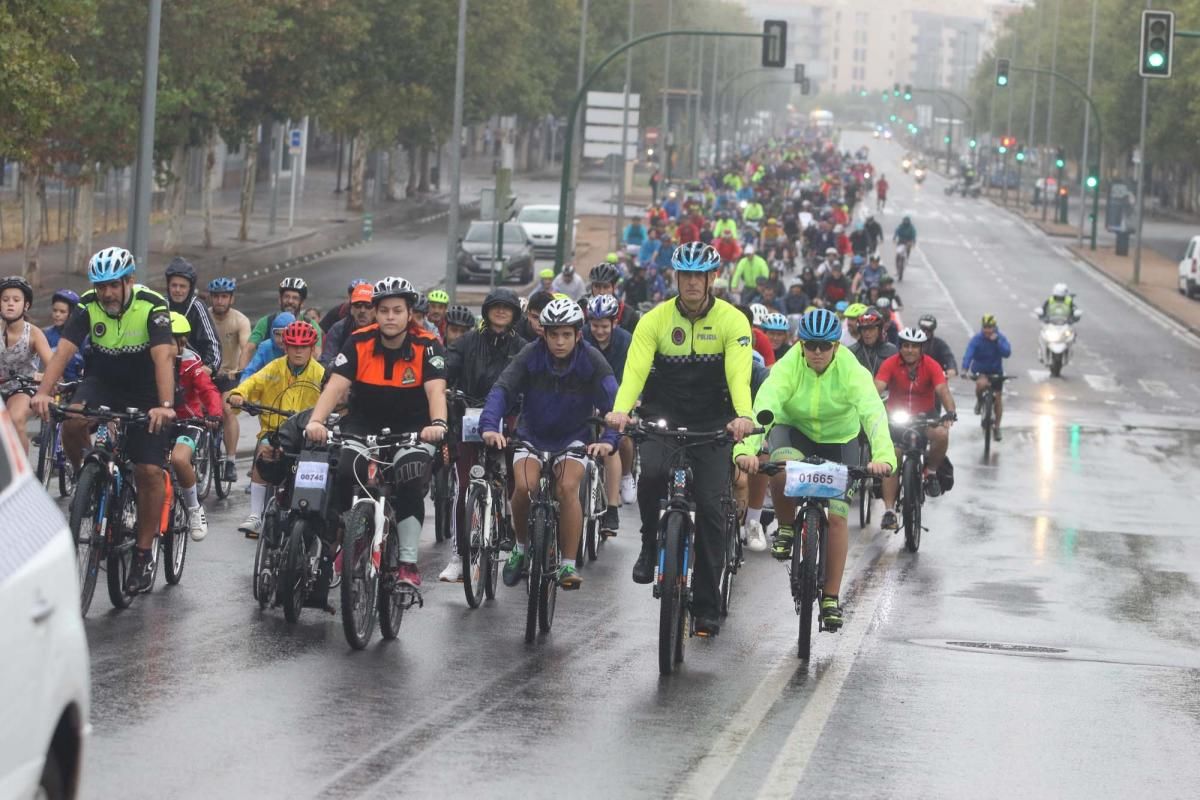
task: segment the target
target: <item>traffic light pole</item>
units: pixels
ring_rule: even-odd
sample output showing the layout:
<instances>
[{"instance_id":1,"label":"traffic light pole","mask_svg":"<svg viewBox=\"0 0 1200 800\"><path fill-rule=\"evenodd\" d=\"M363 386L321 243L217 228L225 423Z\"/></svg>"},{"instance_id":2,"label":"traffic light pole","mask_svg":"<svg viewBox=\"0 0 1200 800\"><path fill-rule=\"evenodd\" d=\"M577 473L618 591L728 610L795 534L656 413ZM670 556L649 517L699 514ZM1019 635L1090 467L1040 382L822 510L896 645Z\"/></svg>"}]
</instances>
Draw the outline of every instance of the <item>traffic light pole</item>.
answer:
<instances>
[{"instance_id":1,"label":"traffic light pole","mask_svg":"<svg viewBox=\"0 0 1200 800\"><path fill-rule=\"evenodd\" d=\"M563 168L560 186L560 198L555 263L556 268L560 268L564 263L567 223L567 211L571 179L571 160L574 143L576 121L587 92L604 68L625 51L639 44L660 38L679 36L730 37L764 39L763 33L681 30L667 30L645 35L627 42L611 51L591 72L583 82L573 100L569 111L563 145Z\"/></svg>"},{"instance_id":2,"label":"traffic light pole","mask_svg":"<svg viewBox=\"0 0 1200 800\"><path fill-rule=\"evenodd\" d=\"M1057 71L1044 68L1033 68L1010 65L1010 71L1049 75L1061 80L1077 91L1087 103L1091 111L1096 127L1096 153L1097 185L1093 188L1092 209L1092 220L1089 250L1096 251L1099 198L1099 170L1101 165L1103 136L1101 119L1093 99L1079 83L1068 76ZM1087 159L1087 154L1083 153L1083 158Z\"/></svg>"},{"instance_id":3,"label":"traffic light pole","mask_svg":"<svg viewBox=\"0 0 1200 800\"><path fill-rule=\"evenodd\" d=\"M740 117L740 112L744 99L757 90L774 85L796 85L794 81L780 80L774 80L770 81L765 81L754 84L747 88L738 98L735 104L735 111L733 119L734 127L734 142L735 154L737 151L740 138L740 133L741 127L739 123Z\"/></svg>"}]
</instances>

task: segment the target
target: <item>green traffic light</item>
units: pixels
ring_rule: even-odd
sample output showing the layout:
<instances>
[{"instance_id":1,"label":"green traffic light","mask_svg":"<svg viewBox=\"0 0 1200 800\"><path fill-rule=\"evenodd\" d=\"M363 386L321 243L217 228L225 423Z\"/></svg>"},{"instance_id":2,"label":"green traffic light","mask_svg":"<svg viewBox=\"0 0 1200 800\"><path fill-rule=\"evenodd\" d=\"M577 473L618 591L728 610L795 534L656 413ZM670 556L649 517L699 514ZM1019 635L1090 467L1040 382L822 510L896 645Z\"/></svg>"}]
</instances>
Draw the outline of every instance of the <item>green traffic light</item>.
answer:
<instances>
[{"instance_id":1,"label":"green traffic light","mask_svg":"<svg viewBox=\"0 0 1200 800\"><path fill-rule=\"evenodd\" d=\"M867 96L867 92L864 88L864 90L860 90L860 95L861 97L865 97Z\"/></svg>"},{"instance_id":2,"label":"green traffic light","mask_svg":"<svg viewBox=\"0 0 1200 800\"><path fill-rule=\"evenodd\" d=\"M1094 189L1098 186L1098 181L1097 177L1093 175L1089 175L1086 180L1086 187L1089 189Z\"/></svg>"},{"instance_id":3,"label":"green traffic light","mask_svg":"<svg viewBox=\"0 0 1200 800\"><path fill-rule=\"evenodd\" d=\"M912 94L910 93L905 93L904 98L905 101L911 101L912 99Z\"/></svg>"},{"instance_id":4,"label":"green traffic light","mask_svg":"<svg viewBox=\"0 0 1200 800\"><path fill-rule=\"evenodd\" d=\"M1025 155L1023 151L1018 151L1015 157L1018 162L1024 161Z\"/></svg>"},{"instance_id":5,"label":"green traffic light","mask_svg":"<svg viewBox=\"0 0 1200 800\"><path fill-rule=\"evenodd\" d=\"M1006 86L1008 83L1008 79L1007 75L998 75L996 81L998 86Z\"/></svg>"},{"instance_id":6,"label":"green traffic light","mask_svg":"<svg viewBox=\"0 0 1200 800\"><path fill-rule=\"evenodd\" d=\"M947 135L943 137L943 143L946 144L950 144L951 141L950 136Z\"/></svg>"},{"instance_id":7,"label":"green traffic light","mask_svg":"<svg viewBox=\"0 0 1200 800\"><path fill-rule=\"evenodd\" d=\"M1147 63L1149 67L1156 69L1163 67L1165 63L1165 55L1161 52L1150 52L1147 57Z\"/></svg>"},{"instance_id":8,"label":"green traffic light","mask_svg":"<svg viewBox=\"0 0 1200 800\"><path fill-rule=\"evenodd\" d=\"M969 140L969 148L974 149L977 147L977 143L976 139L973 138Z\"/></svg>"},{"instance_id":9,"label":"green traffic light","mask_svg":"<svg viewBox=\"0 0 1200 800\"><path fill-rule=\"evenodd\" d=\"M1007 147L1001 144L998 148L998 152L1003 155L1007 153L1008 151Z\"/></svg>"},{"instance_id":10,"label":"green traffic light","mask_svg":"<svg viewBox=\"0 0 1200 800\"><path fill-rule=\"evenodd\" d=\"M1056 159L1055 166L1056 164L1056 168L1061 169L1065 167L1065 161L1062 159Z\"/></svg>"},{"instance_id":11,"label":"green traffic light","mask_svg":"<svg viewBox=\"0 0 1200 800\"><path fill-rule=\"evenodd\" d=\"M898 117L894 114L890 115L889 120L891 122L896 122L897 118Z\"/></svg>"}]
</instances>

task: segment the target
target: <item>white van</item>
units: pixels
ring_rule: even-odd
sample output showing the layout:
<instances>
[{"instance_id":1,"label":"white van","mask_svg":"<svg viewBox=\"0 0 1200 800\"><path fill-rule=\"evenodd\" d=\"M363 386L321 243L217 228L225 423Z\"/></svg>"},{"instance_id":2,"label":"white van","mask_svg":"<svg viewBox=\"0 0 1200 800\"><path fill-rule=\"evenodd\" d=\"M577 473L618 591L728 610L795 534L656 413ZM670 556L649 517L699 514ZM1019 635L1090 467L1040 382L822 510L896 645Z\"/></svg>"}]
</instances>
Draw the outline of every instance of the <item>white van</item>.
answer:
<instances>
[{"instance_id":1,"label":"white van","mask_svg":"<svg viewBox=\"0 0 1200 800\"><path fill-rule=\"evenodd\" d=\"M1180 293L1192 298L1200 296L1200 236L1193 236L1189 242L1183 258L1178 265L1178 288Z\"/></svg>"}]
</instances>

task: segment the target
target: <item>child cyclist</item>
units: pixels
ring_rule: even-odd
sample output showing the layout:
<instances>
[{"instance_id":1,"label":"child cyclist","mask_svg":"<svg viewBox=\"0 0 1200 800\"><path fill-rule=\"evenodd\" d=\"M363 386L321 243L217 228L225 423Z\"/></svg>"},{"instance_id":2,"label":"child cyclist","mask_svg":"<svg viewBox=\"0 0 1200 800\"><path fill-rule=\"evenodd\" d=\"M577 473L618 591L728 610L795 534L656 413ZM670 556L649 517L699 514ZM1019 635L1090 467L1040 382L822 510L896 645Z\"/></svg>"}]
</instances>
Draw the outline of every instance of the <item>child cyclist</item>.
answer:
<instances>
[{"instance_id":1,"label":"child cyclist","mask_svg":"<svg viewBox=\"0 0 1200 800\"><path fill-rule=\"evenodd\" d=\"M201 541L206 537L208 529L205 512L199 501L197 491L197 477L193 464L193 455L203 426L214 431L222 413L221 397L198 354L187 348L188 338L191 332L190 322L182 313L171 311L171 330L178 349L175 410L180 423L188 423L176 440L171 453L171 463L174 470L176 491L184 498L188 511L190 534L193 541Z\"/></svg>"},{"instance_id":2,"label":"child cyclist","mask_svg":"<svg viewBox=\"0 0 1200 800\"><path fill-rule=\"evenodd\" d=\"M231 390L228 402L235 410L247 402L270 406L294 413L310 409L320 396L325 370L313 356L317 340L316 330L306 321L293 321L282 332L282 342L285 355L272 361ZM268 439L286 419L278 414L264 412L260 421L260 428L251 477L251 500L249 514L239 528L247 538L257 538L261 532L263 514L268 497L269 484L260 473L259 460L274 461L279 455Z\"/></svg>"}]
</instances>

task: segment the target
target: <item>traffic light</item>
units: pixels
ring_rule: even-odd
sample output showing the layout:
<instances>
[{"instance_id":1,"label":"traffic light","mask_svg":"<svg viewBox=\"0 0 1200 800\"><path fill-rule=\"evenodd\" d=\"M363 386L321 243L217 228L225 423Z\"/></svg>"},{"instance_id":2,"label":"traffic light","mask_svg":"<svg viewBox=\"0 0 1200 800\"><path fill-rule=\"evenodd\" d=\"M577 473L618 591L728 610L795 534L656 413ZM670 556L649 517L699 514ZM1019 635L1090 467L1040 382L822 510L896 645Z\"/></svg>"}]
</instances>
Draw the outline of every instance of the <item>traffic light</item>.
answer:
<instances>
[{"instance_id":1,"label":"traffic light","mask_svg":"<svg viewBox=\"0 0 1200 800\"><path fill-rule=\"evenodd\" d=\"M809 78L804 78L800 83L801 95L809 95L811 91L811 84Z\"/></svg>"},{"instance_id":2,"label":"traffic light","mask_svg":"<svg viewBox=\"0 0 1200 800\"><path fill-rule=\"evenodd\" d=\"M1141 20L1141 31L1139 69L1139 76L1151 78L1171 78L1172 66L1171 61L1174 20L1174 12L1163 11L1143 10Z\"/></svg>"},{"instance_id":3,"label":"traffic light","mask_svg":"<svg viewBox=\"0 0 1200 800\"><path fill-rule=\"evenodd\" d=\"M997 86L1002 87L1006 87L1009 82L1009 74L1010 60L1006 58L998 58L996 61L996 70L995 81Z\"/></svg>"},{"instance_id":4,"label":"traffic light","mask_svg":"<svg viewBox=\"0 0 1200 800\"><path fill-rule=\"evenodd\" d=\"M1023 162L1025 159L1025 154L1023 148L1018 147L1015 154L1015 158L1017 162Z\"/></svg>"},{"instance_id":5,"label":"traffic light","mask_svg":"<svg viewBox=\"0 0 1200 800\"><path fill-rule=\"evenodd\" d=\"M900 84L895 82L893 89L893 93L892 91L894 97L900 97Z\"/></svg>"},{"instance_id":6,"label":"traffic light","mask_svg":"<svg viewBox=\"0 0 1200 800\"><path fill-rule=\"evenodd\" d=\"M1062 170L1065 166L1065 156L1063 148L1057 148L1055 163L1056 168Z\"/></svg>"},{"instance_id":7,"label":"traffic light","mask_svg":"<svg viewBox=\"0 0 1200 800\"><path fill-rule=\"evenodd\" d=\"M1009 150L1014 148L1016 143L1014 137L1006 136L1001 138L998 151L1001 155L1006 154Z\"/></svg>"},{"instance_id":8,"label":"traffic light","mask_svg":"<svg viewBox=\"0 0 1200 800\"><path fill-rule=\"evenodd\" d=\"M1088 190L1096 190L1099 183L1095 168L1092 168L1086 178L1085 185Z\"/></svg>"},{"instance_id":9,"label":"traffic light","mask_svg":"<svg viewBox=\"0 0 1200 800\"><path fill-rule=\"evenodd\" d=\"M903 98L906 101L912 101L912 88L911 84L905 84Z\"/></svg>"},{"instance_id":10,"label":"traffic light","mask_svg":"<svg viewBox=\"0 0 1200 800\"><path fill-rule=\"evenodd\" d=\"M897 121L897 115L892 113L889 117L889 121L893 123Z\"/></svg>"},{"instance_id":11,"label":"traffic light","mask_svg":"<svg viewBox=\"0 0 1200 800\"><path fill-rule=\"evenodd\" d=\"M968 144L969 148L973 150L977 147L977 140L974 138L970 138Z\"/></svg>"},{"instance_id":12,"label":"traffic light","mask_svg":"<svg viewBox=\"0 0 1200 800\"><path fill-rule=\"evenodd\" d=\"M951 142L951 138L948 134L943 136L943 143L949 145Z\"/></svg>"},{"instance_id":13,"label":"traffic light","mask_svg":"<svg viewBox=\"0 0 1200 800\"><path fill-rule=\"evenodd\" d=\"M787 58L787 22L782 20L764 20L763 25L763 32L761 62L763 68L781 68L785 66Z\"/></svg>"},{"instance_id":14,"label":"traffic light","mask_svg":"<svg viewBox=\"0 0 1200 800\"><path fill-rule=\"evenodd\" d=\"M865 89L861 89L860 92L860 97L864 97L864 99L867 95L867 90Z\"/></svg>"}]
</instances>

